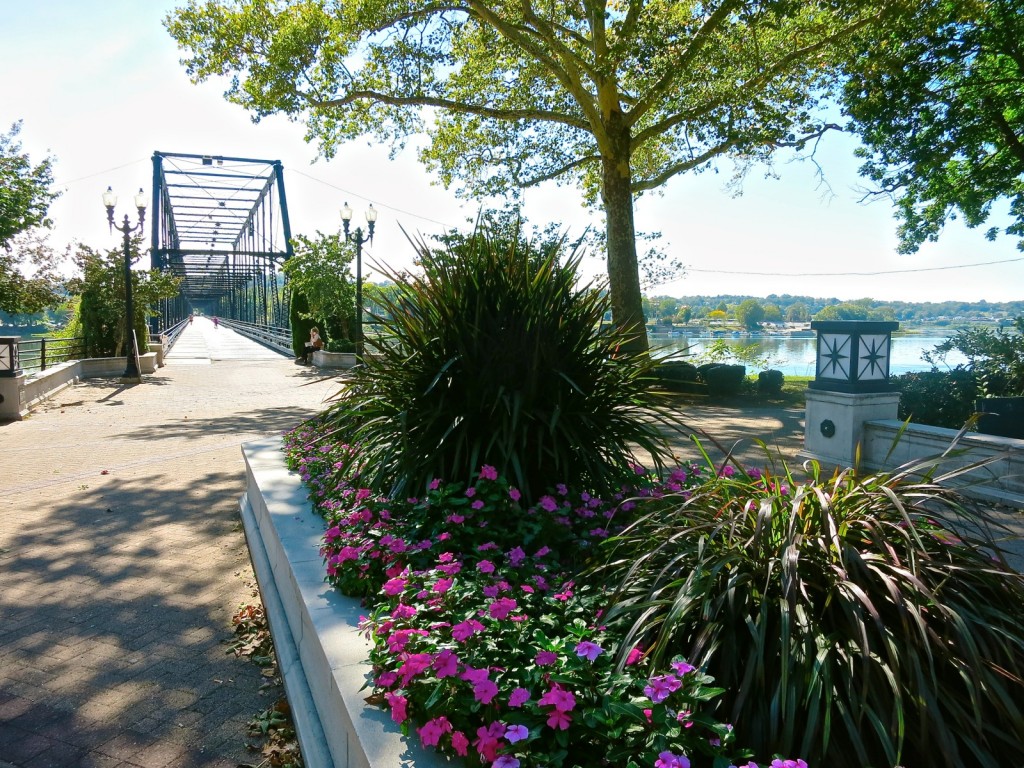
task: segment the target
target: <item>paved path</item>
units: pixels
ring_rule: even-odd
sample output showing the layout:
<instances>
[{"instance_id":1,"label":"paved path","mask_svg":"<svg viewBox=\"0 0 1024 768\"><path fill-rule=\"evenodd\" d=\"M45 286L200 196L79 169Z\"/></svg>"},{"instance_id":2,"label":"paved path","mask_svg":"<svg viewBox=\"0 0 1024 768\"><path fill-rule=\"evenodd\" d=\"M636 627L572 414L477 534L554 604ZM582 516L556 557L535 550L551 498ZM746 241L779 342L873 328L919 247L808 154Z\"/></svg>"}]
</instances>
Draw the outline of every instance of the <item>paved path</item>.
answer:
<instances>
[{"instance_id":1,"label":"paved path","mask_svg":"<svg viewBox=\"0 0 1024 768\"><path fill-rule=\"evenodd\" d=\"M244 479L240 443L284 431L321 408L323 400L337 390L337 382L199 318L181 337L167 366L138 386L109 379L87 380L54 396L24 421L0 425L0 765L124 768L230 767L262 760L246 748L248 721L273 703L276 693L260 690L263 681L256 665L224 653L232 637L231 616L240 604L253 601L253 579L237 512Z\"/></svg>"}]
</instances>

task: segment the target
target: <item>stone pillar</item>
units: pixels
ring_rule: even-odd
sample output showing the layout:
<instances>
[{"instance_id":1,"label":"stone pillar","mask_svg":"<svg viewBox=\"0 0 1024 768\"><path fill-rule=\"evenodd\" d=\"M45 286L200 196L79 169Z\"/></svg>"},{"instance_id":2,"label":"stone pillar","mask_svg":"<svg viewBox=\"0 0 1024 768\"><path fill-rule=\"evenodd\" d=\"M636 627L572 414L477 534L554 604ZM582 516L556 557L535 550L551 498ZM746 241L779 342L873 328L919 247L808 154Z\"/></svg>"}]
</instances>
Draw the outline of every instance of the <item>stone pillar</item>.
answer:
<instances>
[{"instance_id":1,"label":"stone pillar","mask_svg":"<svg viewBox=\"0 0 1024 768\"><path fill-rule=\"evenodd\" d=\"M28 414L28 410L24 404L24 387L25 375L22 371L15 376L0 376L0 421L20 420Z\"/></svg>"},{"instance_id":2,"label":"stone pillar","mask_svg":"<svg viewBox=\"0 0 1024 768\"><path fill-rule=\"evenodd\" d=\"M816 378L809 385L806 401L804 449L803 456L843 467L855 466L863 439L865 422L882 419L894 419L898 417L899 394L889 384L889 358L892 331L899 326L894 322L844 321L812 322L812 327L817 333Z\"/></svg>"}]
</instances>

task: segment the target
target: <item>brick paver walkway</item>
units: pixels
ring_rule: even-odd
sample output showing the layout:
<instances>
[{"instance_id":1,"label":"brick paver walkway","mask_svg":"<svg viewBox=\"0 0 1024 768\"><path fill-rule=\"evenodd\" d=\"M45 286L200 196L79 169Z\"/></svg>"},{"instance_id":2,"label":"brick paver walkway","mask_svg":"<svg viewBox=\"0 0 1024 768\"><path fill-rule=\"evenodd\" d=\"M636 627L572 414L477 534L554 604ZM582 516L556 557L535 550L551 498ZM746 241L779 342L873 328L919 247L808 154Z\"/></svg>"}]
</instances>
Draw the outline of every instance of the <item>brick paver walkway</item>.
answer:
<instances>
[{"instance_id":1,"label":"brick paver walkway","mask_svg":"<svg viewBox=\"0 0 1024 768\"><path fill-rule=\"evenodd\" d=\"M319 409L338 386L334 380L197 319L176 347L176 358L139 386L108 379L87 380L58 394L23 421L0 426L0 767L91 766L107 768L232 767L262 759L246 748L249 720L272 704L277 692L260 691L263 681L257 666L225 653L232 636L231 616L240 604L253 601L252 575L237 512L244 479L240 443L286 430Z\"/></svg>"}]
</instances>

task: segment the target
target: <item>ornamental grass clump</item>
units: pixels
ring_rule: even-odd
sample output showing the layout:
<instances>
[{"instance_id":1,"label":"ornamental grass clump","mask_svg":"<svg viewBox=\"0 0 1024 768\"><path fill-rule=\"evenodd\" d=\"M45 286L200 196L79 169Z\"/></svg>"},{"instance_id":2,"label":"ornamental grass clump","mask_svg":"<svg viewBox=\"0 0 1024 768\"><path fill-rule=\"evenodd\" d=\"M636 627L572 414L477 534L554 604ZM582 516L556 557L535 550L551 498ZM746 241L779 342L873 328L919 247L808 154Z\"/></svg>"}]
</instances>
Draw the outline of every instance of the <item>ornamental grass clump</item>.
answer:
<instances>
[{"instance_id":1,"label":"ornamental grass clump","mask_svg":"<svg viewBox=\"0 0 1024 768\"><path fill-rule=\"evenodd\" d=\"M327 416L346 441L360 446L366 484L397 497L421 494L434 477L466 481L481 464L492 465L532 502L559 481L603 495L614 492L631 473L636 449L648 452L658 466L670 452L659 431L650 385L654 380L650 356L629 351L631 337L604 320L610 301L598 285L579 283L578 269L582 255L577 249L562 261L557 249L540 251L523 244L523 238L492 236L481 230L443 250L433 250L421 241L417 245L420 276L387 275L398 285L395 296L381 298L383 334L346 384Z\"/></svg>"},{"instance_id":2,"label":"ornamental grass clump","mask_svg":"<svg viewBox=\"0 0 1024 768\"><path fill-rule=\"evenodd\" d=\"M860 476L851 471L797 483L792 476L734 474L709 481L686 495L642 501L642 517L605 543L604 564L588 577L614 586L615 594L606 622L625 631L619 653L638 644L655 664L679 654L716 680L722 691L720 716L735 724L755 753L799 753L812 765L847 767L936 766L992 768L1019 763L1024 736L1024 578L1004 563L978 511L955 492L922 478L918 467L895 473Z\"/></svg>"}]
</instances>

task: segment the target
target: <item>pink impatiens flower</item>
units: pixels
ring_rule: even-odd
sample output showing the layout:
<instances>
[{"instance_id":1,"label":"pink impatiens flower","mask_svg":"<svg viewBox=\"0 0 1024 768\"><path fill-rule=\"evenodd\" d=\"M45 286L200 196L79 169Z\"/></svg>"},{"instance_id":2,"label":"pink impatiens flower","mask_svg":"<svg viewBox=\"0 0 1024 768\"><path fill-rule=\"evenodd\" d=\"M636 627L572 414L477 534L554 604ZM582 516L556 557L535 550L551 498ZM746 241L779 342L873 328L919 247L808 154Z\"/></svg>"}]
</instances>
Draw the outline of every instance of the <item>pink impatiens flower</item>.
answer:
<instances>
[{"instance_id":1,"label":"pink impatiens flower","mask_svg":"<svg viewBox=\"0 0 1024 768\"><path fill-rule=\"evenodd\" d=\"M479 478L485 480L489 480L493 481L498 479L498 474L494 466L484 464L479 471Z\"/></svg>"},{"instance_id":2,"label":"pink impatiens flower","mask_svg":"<svg viewBox=\"0 0 1024 768\"><path fill-rule=\"evenodd\" d=\"M546 706L553 706L558 712L567 712L571 711L575 708L576 702L575 696L569 691L555 683L539 700L539 704Z\"/></svg>"},{"instance_id":3,"label":"pink impatiens flower","mask_svg":"<svg viewBox=\"0 0 1024 768\"><path fill-rule=\"evenodd\" d=\"M536 656L535 661L538 666L548 666L554 664L557 660L558 657L556 653L551 651L539 651Z\"/></svg>"},{"instance_id":4,"label":"pink impatiens flower","mask_svg":"<svg viewBox=\"0 0 1024 768\"><path fill-rule=\"evenodd\" d=\"M451 737L452 745L458 755L465 757L468 752L469 741L465 734L461 731L455 731Z\"/></svg>"},{"instance_id":5,"label":"pink impatiens flower","mask_svg":"<svg viewBox=\"0 0 1024 768\"><path fill-rule=\"evenodd\" d=\"M442 735L446 733L451 733L453 729L451 724L446 717L442 716L429 721L417 730L424 745L429 746L437 746Z\"/></svg>"},{"instance_id":6,"label":"pink impatiens flower","mask_svg":"<svg viewBox=\"0 0 1024 768\"><path fill-rule=\"evenodd\" d=\"M518 607L516 600L509 598L499 598L490 604L488 608L488 614L493 618L501 620L507 618L509 614Z\"/></svg>"},{"instance_id":7,"label":"pink impatiens flower","mask_svg":"<svg viewBox=\"0 0 1024 768\"><path fill-rule=\"evenodd\" d=\"M694 671L696 668L692 665L682 660L676 660L671 663L671 665L676 674L680 676L684 676L690 672Z\"/></svg>"},{"instance_id":8,"label":"pink impatiens flower","mask_svg":"<svg viewBox=\"0 0 1024 768\"><path fill-rule=\"evenodd\" d=\"M391 709L391 717L396 724L400 724L408 718L407 709L408 700L403 696L389 691L385 693L385 698Z\"/></svg>"},{"instance_id":9,"label":"pink impatiens flower","mask_svg":"<svg viewBox=\"0 0 1024 768\"><path fill-rule=\"evenodd\" d=\"M451 632L452 638L459 642L464 642L470 637L478 632L482 631L485 627L480 622L474 619L469 619L453 626Z\"/></svg>"},{"instance_id":10,"label":"pink impatiens flower","mask_svg":"<svg viewBox=\"0 0 1024 768\"><path fill-rule=\"evenodd\" d=\"M407 583L407 579L397 578L393 578L383 584L382 591L387 595L392 596L400 594L405 588Z\"/></svg>"},{"instance_id":11,"label":"pink impatiens flower","mask_svg":"<svg viewBox=\"0 0 1024 768\"><path fill-rule=\"evenodd\" d=\"M478 571L485 574L489 574L494 572L495 568L494 564L490 561L485 559L478 562L476 567Z\"/></svg>"},{"instance_id":12,"label":"pink impatiens flower","mask_svg":"<svg viewBox=\"0 0 1024 768\"><path fill-rule=\"evenodd\" d=\"M449 649L444 649L437 653L433 661L433 666L438 679L458 675L458 658L456 654Z\"/></svg>"},{"instance_id":13,"label":"pink impatiens flower","mask_svg":"<svg viewBox=\"0 0 1024 768\"><path fill-rule=\"evenodd\" d=\"M540 507L549 512L555 512L558 508L558 504L556 500L549 495L544 495L538 502Z\"/></svg>"},{"instance_id":14,"label":"pink impatiens flower","mask_svg":"<svg viewBox=\"0 0 1024 768\"><path fill-rule=\"evenodd\" d=\"M509 706L513 708L518 708L530 700L530 694L528 690L518 686L509 696Z\"/></svg>"}]
</instances>

